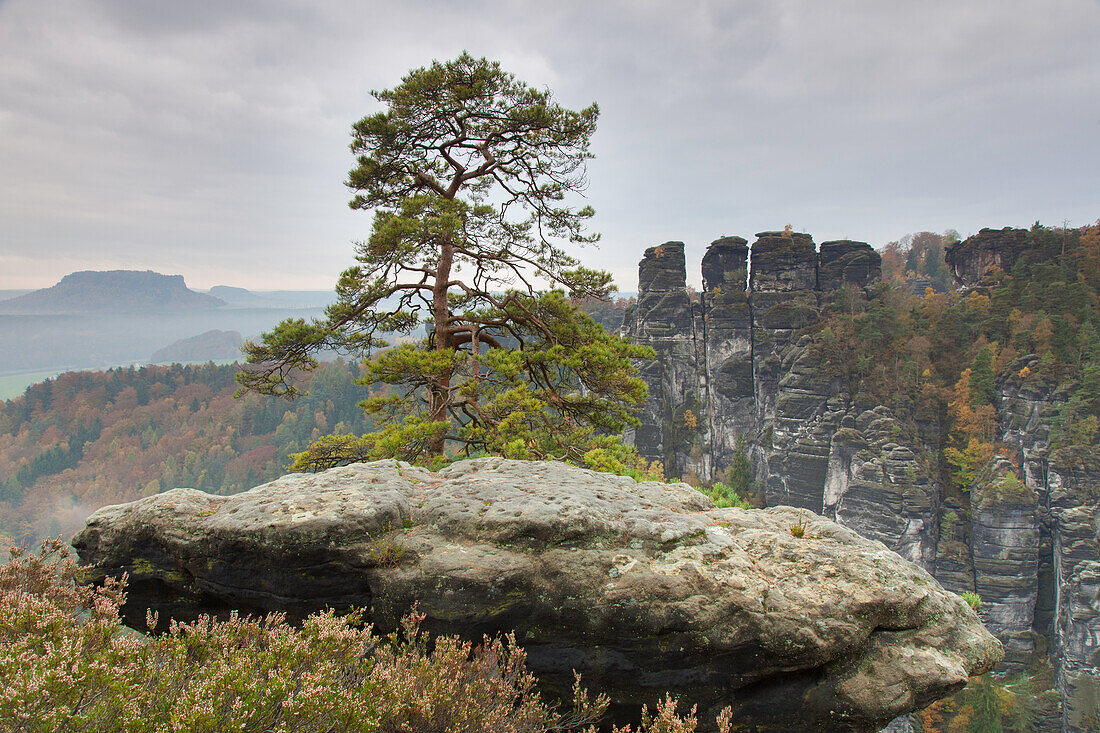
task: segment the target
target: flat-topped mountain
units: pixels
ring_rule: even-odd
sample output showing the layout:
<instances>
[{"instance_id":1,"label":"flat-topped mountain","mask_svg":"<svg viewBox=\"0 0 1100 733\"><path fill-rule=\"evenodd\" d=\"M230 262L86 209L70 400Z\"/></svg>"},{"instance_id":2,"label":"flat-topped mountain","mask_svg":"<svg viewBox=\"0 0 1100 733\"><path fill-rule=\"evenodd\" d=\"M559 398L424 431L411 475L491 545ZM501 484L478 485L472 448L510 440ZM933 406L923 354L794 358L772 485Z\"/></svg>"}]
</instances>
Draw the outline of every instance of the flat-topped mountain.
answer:
<instances>
[{"instance_id":1,"label":"flat-topped mountain","mask_svg":"<svg viewBox=\"0 0 1100 733\"><path fill-rule=\"evenodd\" d=\"M67 275L54 286L34 291L0 303L0 313L53 314L99 312L124 312L140 310L206 310L226 306L225 302L219 298L189 290L182 275L165 275L151 271L116 270L112 271L82 271Z\"/></svg>"}]
</instances>

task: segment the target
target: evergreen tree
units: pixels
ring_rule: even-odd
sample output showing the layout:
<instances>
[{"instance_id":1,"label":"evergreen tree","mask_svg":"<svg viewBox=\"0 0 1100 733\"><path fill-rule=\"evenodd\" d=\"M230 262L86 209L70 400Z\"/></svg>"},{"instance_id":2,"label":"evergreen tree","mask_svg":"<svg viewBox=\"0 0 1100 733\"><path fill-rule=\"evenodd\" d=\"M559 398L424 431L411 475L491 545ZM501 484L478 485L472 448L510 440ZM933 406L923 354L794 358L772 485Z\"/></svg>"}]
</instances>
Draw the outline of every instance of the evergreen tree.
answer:
<instances>
[{"instance_id":1,"label":"evergreen tree","mask_svg":"<svg viewBox=\"0 0 1100 733\"><path fill-rule=\"evenodd\" d=\"M990 405L994 401L995 391L992 355L988 347L982 347L975 356L970 367L970 380L969 385L971 406Z\"/></svg>"},{"instance_id":2,"label":"evergreen tree","mask_svg":"<svg viewBox=\"0 0 1100 733\"><path fill-rule=\"evenodd\" d=\"M364 383L390 384L390 393L364 401L365 410L379 418L380 431L366 436L331 436L316 442L295 465L311 469L386 456L427 461L453 450L534 458L550 456L578 461L594 445L607 446L597 432L616 432L632 421L631 409L645 398L645 385L635 377L630 361L650 352L608 334L565 297L606 299L612 288L610 274L586 269L562 249L560 242L590 243L599 238L584 231L593 209L570 207L565 199L586 187L585 165L598 114L596 104L577 112L555 104L549 91L535 90L491 62L466 55L410 72L396 88L373 94L387 108L354 124L352 150L359 155L347 183L356 193L350 207L375 210L372 235L355 249L358 264L344 272L337 286L338 300L318 322L286 321L245 349L251 366L238 377L245 388L268 394L294 395L293 374L316 367L315 353L326 348L369 358ZM428 336L376 354L386 334L410 336L426 328Z\"/></svg>"}]
</instances>

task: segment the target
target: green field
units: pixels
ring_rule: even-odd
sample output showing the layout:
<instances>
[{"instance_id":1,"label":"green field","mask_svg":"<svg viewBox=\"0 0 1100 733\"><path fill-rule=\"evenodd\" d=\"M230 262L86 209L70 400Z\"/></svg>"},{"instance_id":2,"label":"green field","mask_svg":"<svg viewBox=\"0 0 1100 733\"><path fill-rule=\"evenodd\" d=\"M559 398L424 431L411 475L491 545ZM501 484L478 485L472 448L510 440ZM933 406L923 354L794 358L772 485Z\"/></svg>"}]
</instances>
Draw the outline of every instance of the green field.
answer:
<instances>
[{"instance_id":1,"label":"green field","mask_svg":"<svg viewBox=\"0 0 1100 733\"><path fill-rule=\"evenodd\" d=\"M51 377L55 376L60 373L56 371L37 372L3 376L0 376L0 400L9 400L22 395L26 388L32 384L43 381Z\"/></svg>"},{"instance_id":2,"label":"green field","mask_svg":"<svg viewBox=\"0 0 1100 733\"><path fill-rule=\"evenodd\" d=\"M89 367L85 369L74 369L33 372L0 376L0 401L13 399L22 395L28 386L56 376L67 371L105 371L111 367ZM241 360L237 358L228 358L230 359L213 360L215 364L222 365L231 364ZM198 360L193 362L181 362L201 364L207 362Z\"/></svg>"}]
</instances>

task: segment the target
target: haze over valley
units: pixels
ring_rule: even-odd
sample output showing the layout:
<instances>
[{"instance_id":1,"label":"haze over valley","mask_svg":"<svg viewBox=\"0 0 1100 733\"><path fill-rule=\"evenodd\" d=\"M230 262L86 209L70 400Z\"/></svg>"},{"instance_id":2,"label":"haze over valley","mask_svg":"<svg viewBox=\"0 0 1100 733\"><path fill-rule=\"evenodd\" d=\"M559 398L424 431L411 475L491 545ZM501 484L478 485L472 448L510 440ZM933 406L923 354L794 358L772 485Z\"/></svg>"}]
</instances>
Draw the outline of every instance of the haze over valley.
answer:
<instances>
[{"instance_id":1,"label":"haze over valley","mask_svg":"<svg viewBox=\"0 0 1100 733\"><path fill-rule=\"evenodd\" d=\"M0 301L0 392L0 398L10 398L44 376L70 370L95 369L163 361L233 360L240 357L239 348L225 338L210 337L216 349L182 351L169 349L176 343L214 332L236 332L241 339L252 339L286 318L312 319L321 315L325 305L335 297L328 291L251 291L229 286L214 286L207 294L187 288L182 276L168 276L147 271L74 272L52 287L33 291L2 291L11 296Z\"/></svg>"}]
</instances>

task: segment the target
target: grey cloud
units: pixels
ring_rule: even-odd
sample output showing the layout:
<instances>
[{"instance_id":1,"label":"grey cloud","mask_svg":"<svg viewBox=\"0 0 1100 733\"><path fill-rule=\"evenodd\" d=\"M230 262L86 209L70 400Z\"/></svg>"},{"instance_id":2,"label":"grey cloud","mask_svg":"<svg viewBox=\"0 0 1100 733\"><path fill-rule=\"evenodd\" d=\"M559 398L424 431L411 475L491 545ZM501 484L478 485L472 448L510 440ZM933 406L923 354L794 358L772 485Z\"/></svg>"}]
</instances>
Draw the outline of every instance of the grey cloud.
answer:
<instances>
[{"instance_id":1,"label":"grey cloud","mask_svg":"<svg viewBox=\"0 0 1100 733\"><path fill-rule=\"evenodd\" d=\"M602 112L589 193L605 243L586 258L615 272L626 289L632 288L640 249L671 237L686 240L693 255L720 233L751 233L791 223L819 237L850 236L880 244L914 230L1027 224L1036 219L1095 220L1096 169L1100 159L1100 59L1092 48L1100 27L1100 7L1092 0L937 2L768 0L672 2L522 3L488 0L471 3L164 2L7 0L0 4L0 46L8 51L0 72L0 166L8 173L0 183L0 246L10 258L0 272L0 287L42 286L79 265L174 268L198 284L325 288L350 258L350 240L366 235L370 217L347 210L342 181L351 162L346 146L351 122L374 109L368 90L392 86L408 69L467 50L492 57L532 84L549 86L569 107L599 102Z\"/></svg>"}]
</instances>

